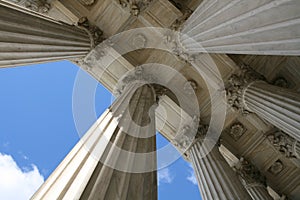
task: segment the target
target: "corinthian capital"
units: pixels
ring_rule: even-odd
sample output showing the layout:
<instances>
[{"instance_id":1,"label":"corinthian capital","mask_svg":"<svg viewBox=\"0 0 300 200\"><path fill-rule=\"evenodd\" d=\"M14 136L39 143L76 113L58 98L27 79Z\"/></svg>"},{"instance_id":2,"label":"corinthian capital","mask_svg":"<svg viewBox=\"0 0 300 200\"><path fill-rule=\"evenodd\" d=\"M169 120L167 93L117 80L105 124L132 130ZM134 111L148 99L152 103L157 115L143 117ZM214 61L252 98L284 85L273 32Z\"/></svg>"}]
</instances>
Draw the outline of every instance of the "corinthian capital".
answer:
<instances>
[{"instance_id":1,"label":"corinthian capital","mask_svg":"<svg viewBox=\"0 0 300 200\"><path fill-rule=\"evenodd\" d=\"M257 168L248 161L242 157L239 162L234 168L235 168L237 172L243 180L243 184L244 183L246 187L261 186L266 186L266 179L260 172Z\"/></svg>"},{"instance_id":2,"label":"corinthian capital","mask_svg":"<svg viewBox=\"0 0 300 200\"><path fill-rule=\"evenodd\" d=\"M299 144L296 140L283 132L279 130L277 131L276 131L267 135L267 138L269 141L274 147L277 150L286 157L289 158L299 158L299 153L297 152Z\"/></svg>"},{"instance_id":3,"label":"corinthian capital","mask_svg":"<svg viewBox=\"0 0 300 200\"><path fill-rule=\"evenodd\" d=\"M79 27L85 30L89 34L91 42L91 47L93 48L99 44L104 40L103 33L103 31L98 28L98 27L91 24L86 17L82 17L78 22L78 27Z\"/></svg>"},{"instance_id":4,"label":"corinthian capital","mask_svg":"<svg viewBox=\"0 0 300 200\"><path fill-rule=\"evenodd\" d=\"M123 92L127 85L134 82L142 82L150 84L157 82L155 76L146 72L143 67L139 66L140 67L135 67L137 68L133 71L130 71L126 76L122 78L120 82L119 82L115 91L115 95L118 96ZM160 95L163 95L164 91L162 89L161 91L157 91L161 93L163 93Z\"/></svg>"},{"instance_id":5,"label":"corinthian capital","mask_svg":"<svg viewBox=\"0 0 300 200\"><path fill-rule=\"evenodd\" d=\"M244 109L243 96L243 92L246 87L251 83L258 80L264 80L264 77L260 74L255 71L251 68L249 66L243 65L242 67L241 65L239 72L231 76L228 81L228 85L226 89L227 94L228 104L234 108L236 110L240 110L245 114L249 113L248 111Z\"/></svg>"},{"instance_id":6,"label":"corinthian capital","mask_svg":"<svg viewBox=\"0 0 300 200\"><path fill-rule=\"evenodd\" d=\"M182 127L176 136L173 141L174 146L175 146L182 152L186 152L192 145L200 140L203 140L205 137L208 130L208 125L206 125L199 123L199 118L195 116L189 124L186 124L182 126Z\"/></svg>"}]
</instances>

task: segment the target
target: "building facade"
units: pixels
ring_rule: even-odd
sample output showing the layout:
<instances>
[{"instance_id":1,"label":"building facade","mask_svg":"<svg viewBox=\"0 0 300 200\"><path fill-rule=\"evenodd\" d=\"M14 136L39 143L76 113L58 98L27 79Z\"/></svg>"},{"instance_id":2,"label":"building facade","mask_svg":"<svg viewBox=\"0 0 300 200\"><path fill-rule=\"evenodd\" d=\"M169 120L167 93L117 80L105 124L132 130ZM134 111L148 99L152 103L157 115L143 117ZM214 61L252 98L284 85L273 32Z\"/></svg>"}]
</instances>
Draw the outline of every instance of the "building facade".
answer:
<instances>
[{"instance_id":1,"label":"building facade","mask_svg":"<svg viewBox=\"0 0 300 200\"><path fill-rule=\"evenodd\" d=\"M296 0L254 0L250 1L228 0L219 1L207 0L54 0L14 0L6 1L0 0L0 46L0 67L9 67L67 59L75 63L90 74L108 89L116 95L116 100L101 116L31 199L157 199L155 131L157 130L175 146L185 159L193 164L202 198L206 200L217 199L300 199L300 19L300 2Z\"/></svg>"}]
</instances>

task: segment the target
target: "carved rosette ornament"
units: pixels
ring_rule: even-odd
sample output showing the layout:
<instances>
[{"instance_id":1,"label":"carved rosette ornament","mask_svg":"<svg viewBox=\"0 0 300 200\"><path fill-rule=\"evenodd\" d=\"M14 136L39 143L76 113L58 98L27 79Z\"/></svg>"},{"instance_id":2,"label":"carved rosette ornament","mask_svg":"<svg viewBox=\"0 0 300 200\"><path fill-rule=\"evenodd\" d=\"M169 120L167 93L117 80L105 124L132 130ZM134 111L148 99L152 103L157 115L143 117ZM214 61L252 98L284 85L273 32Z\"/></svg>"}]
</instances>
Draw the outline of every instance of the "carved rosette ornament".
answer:
<instances>
[{"instance_id":1,"label":"carved rosette ornament","mask_svg":"<svg viewBox=\"0 0 300 200\"><path fill-rule=\"evenodd\" d=\"M134 16L138 16L140 12L146 8L151 2L153 0L118 0L119 4L124 8L128 8L130 11L130 13Z\"/></svg>"},{"instance_id":2,"label":"carved rosette ornament","mask_svg":"<svg viewBox=\"0 0 300 200\"><path fill-rule=\"evenodd\" d=\"M293 138L281 131L277 131L267 135L267 138L269 141L275 148L277 150L281 153L287 158L299 158L299 152L297 152L299 143Z\"/></svg>"},{"instance_id":3,"label":"carved rosette ornament","mask_svg":"<svg viewBox=\"0 0 300 200\"><path fill-rule=\"evenodd\" d=\"M243 180L243 182L246 188L258 186L266 186L266 179L260 172L257 168L248 161L242 157L239 162L234 168L235 168L237 172Z\"/></svg>"},{"instance_id":4,"label":"carved rosette ornament","mask_svg":"<svg viewBox=\"0 0 300 200\"><path fill-rule=\"evenodd\" d=\"M278 160L276 161L272 164L268 170L271 174L276 175L280 173L284 168L284 166L282 162L283 161Z\"/></svg>"},{"instance_id":5,"label":"carved rosette ornament","mask_svg":"<svg viewBox=\"0 0 300 200\"><path fill-rule=\"evenodd\" d=\"M249 113L249 111L245 109L245 106L243 100L243 92L248 85L253 82L259 80L264 80L264 77L260 74L258 73L248 66L244 65L241 65L239 73L235 74L232 75L229 79L228 83L228 87L226 88L228 103L231 107L237 111L241 111L244 115Z\"/></svg>"},{"instance_id":6,"label":"carved rosette ornament","mask_svg":"<svg viewBox=\"0 0 300 200\"><path fill-rule=\"evenodd\" d=\"M93 48L95 47L102 42L105 38L104 38L102 30L100 30L97 26L91 25L87 18L85 17L83 17L79 19L78 23L78 27L82 28L82 29L86 30L90 37L91 41L91 48Z\"/></svg>"},{"instance_id":7,"label":"carved rosette ornament","mask_svg":"<svg viewBox=\"0 0 300 200\"><path fill-rule=\"evenodd\" d=\"M244 125L238 122L233 124L232 124L229 129L230 130L227 130L229 135L236 141L238 141L246 131L247 130L244 126Z\"/></svg>"}]
</instances>

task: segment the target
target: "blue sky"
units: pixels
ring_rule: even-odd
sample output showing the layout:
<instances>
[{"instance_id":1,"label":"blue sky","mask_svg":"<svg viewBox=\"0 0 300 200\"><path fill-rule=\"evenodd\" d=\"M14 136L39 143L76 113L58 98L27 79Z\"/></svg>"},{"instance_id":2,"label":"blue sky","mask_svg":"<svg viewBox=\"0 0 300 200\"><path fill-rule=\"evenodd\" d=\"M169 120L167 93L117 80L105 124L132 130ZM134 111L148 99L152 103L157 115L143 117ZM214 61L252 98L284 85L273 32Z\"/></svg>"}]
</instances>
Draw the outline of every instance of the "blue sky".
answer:
<instances>
[{"instance_id":1,"label":"blue sky","mask_svg":"<svg viewBox=\"0 0 300 200\"><path fill-rule=\"evenodd\" d=\"M79 68L68 61L57 62L20 67L0 69L0 199L6 200L18 200L27 199L36 189L52 172L77 142L79 139L74 123L72 112L72 95L75 78ZM180 200L184 199L193 200L201 199L195 180L191 166L182 159L178 159L176 162L166 168L159 171L159 200ZM99 84L97 88L95 99L96 101L96 110L98 117L111 103L111 96L109 92ZM163 146L168 143L162 136L158 135L157 138L158 148Z\"/></svg>"}]
</instances>

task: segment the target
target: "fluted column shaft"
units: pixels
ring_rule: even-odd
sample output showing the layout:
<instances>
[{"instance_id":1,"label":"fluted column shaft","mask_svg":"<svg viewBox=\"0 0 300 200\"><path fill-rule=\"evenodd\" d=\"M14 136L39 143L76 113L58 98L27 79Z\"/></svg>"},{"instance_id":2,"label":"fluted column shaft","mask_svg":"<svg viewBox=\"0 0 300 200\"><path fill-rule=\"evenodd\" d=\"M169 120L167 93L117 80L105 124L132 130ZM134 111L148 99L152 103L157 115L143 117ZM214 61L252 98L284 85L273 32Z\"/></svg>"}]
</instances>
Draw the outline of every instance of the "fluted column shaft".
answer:
<instances>
[{"instance_id":1,"label":"fluted column shaft","mask_svg":"<svg viewBox=\"0 0 300 200\"><path fill-rule=\"evenodd\" d=\"M254 81L247 86L243 93L243 99L246 109L257 114L261 117L299 141L300 141L300 95L298 92L292 91L288 89L275 86L269 84L263 81Z\"/></svg>"},{"instance_id":2,"label":"fluted column shaft","mask_svg":"<svg viewBox=\"0 0 300 200\"><path fill-rule=\"evenodd\" d=\"M64 23L55 21L47 17L23 8L17 7L14 5L0 0L0 67L4 67L22 65L52 61L73 58L84 57L91 50L92 44L90 35L86 29L68 25Z\"/></svg>"},{"instance_id":3,"label":"fluted column shaft","mask_svg":"<svg viewBox=\"0 0 300 200\"><path fill-rule=\"evenodd\" d=\"M145 85L138 87L134 84L125 90L121 96L117 99L109 109L105 111L102 115L67 156L31 199L67 199L82 199L95 200L118 199L122 200L127 199L139 199L143 200L153 199L157 199L156 155L155 124L154 116L155 94L153 89L150 85ZM152 156L146 154L153 152Z\"/></svg>"},{"instance_id":4,"label":"fluted column shaft","mask_svg":"<svg viewBox=\"0 0 300 200\"><path fill-rule=\"evenodd\" d=\"M269 55L300 55L300 0L253 0L249 1L239 0L204 0L194 12L190 18L186 21L182 30L181 43L189 53L205 52L218 53Z\"/></svg>"},{"instance_id":5,"label":"fluted column shaft","mask_svg":"<svg viewBox=\"0 0 300 200\"><path fill-rule=\"evenodd\" d=\"M256 167L249 162L243 158L241 158L239 163L234 167L237 172L242 183L245 188L246 189L253 200L273 200L273 199L270 195L267 190L266 184L266 180L265 178Z\"/></svg>"},{"instance_id":6,"label":"fluted column shaft","mask_svg":"<svg viewBox=\"0 0 300 200\"><path fill-rule=\"evenodd\" d=\"M267 189L264 185L252 183L253 184L247 184L245 183L244 185L246 189L250 195L253 200L273 200L273 199L268 192Z\"/></svg>"},{"instance_id":7,"label":"fluted column shaft","mask_svg":"<svg viewBox=\"0 0 300 200\"><path fill-rule=\"evenodd\" d=\"M216 145L203 159L201 156L203 152L201 149L201 141L194 144L188 151L191 159L198 182L198 183L203 200L220 200L237 199L241 199L245 200L247 199L251 199L249 195L245 189L242 185L237 175L229 165L221 154Z\"/></svg>"}]
</instances>

